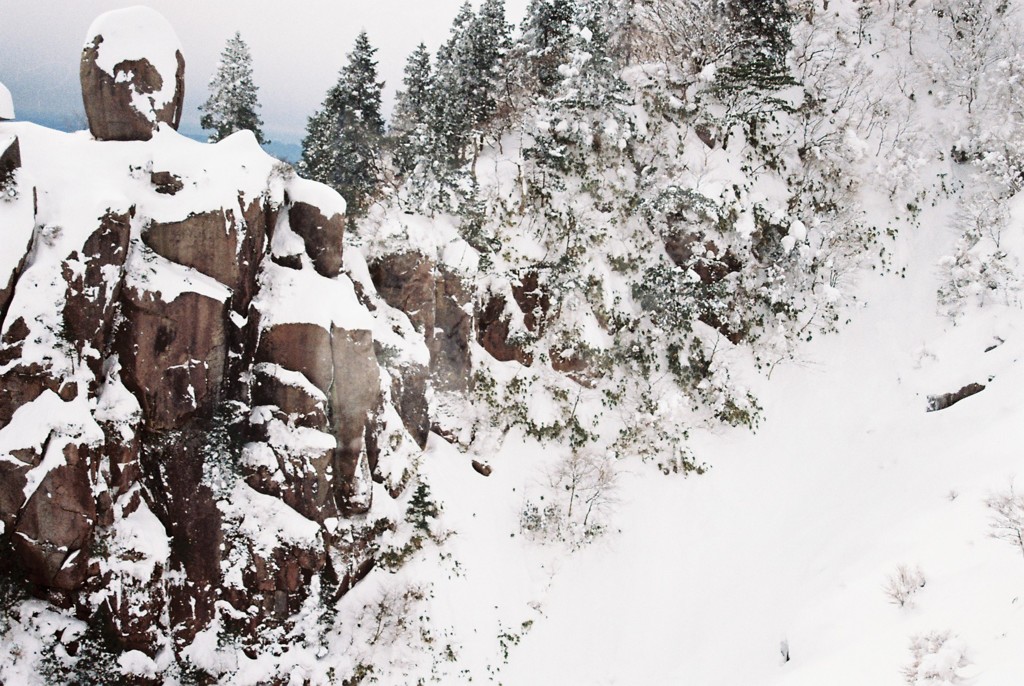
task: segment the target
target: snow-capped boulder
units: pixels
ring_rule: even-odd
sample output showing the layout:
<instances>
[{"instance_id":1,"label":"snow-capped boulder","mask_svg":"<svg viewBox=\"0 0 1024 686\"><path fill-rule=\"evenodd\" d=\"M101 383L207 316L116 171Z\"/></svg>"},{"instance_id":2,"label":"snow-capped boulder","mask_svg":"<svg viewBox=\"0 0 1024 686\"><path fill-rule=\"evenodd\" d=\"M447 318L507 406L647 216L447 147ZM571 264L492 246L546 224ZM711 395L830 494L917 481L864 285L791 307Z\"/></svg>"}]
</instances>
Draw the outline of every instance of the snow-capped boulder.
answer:
<instances>
[{"instance_id":1,"label":"snow-capped boulder","mask_svg":"<svg viewBox=\"0 0 1024 686\"><path fill-rule=\"evenodd\" d=\"M287 192L289 202L288 217L290 229L301 238L317 272L329 278L338 275L341 271L343 255L343 238L345 226L345 202L333 190L319 183L295 177L289 184Z\"/></svg>"},{"instance_id":2,"label":"snow-capped boulder","mask_svg":"<svg viewBox=\"0 0 1024 686\"><path fill-rule=\"evenodd\" d=\"M4 84L0 82L0 121L5 120L11 120L15 118L15 113L13 105L13 100L10 92Z\"/></svg>"},{"instance_id":3,"label":"snow-capped boulder","mask_svg":"<svg viewBox=\"0 0 1024 686\"><path fill-rule=\"evenodd\" d=\"M162 15L148 7L136 6L105 13L94 21L87 34L80 65L80 75L85 109L92 135L101 140L148 140L160 124L167 124L176 129L181 119L184 96L184 75L185 63L176 33Z\"/></svg>"}]
</instances>

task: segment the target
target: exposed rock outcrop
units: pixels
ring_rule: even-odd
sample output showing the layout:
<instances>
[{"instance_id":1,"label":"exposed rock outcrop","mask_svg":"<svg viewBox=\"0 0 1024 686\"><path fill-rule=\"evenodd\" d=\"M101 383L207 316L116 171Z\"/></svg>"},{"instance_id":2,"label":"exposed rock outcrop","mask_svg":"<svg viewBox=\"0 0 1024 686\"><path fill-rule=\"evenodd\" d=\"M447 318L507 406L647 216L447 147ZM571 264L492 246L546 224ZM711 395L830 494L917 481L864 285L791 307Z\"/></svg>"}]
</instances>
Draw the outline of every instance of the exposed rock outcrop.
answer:
<instances>
[{"instance_id":1,"label":"exposed rock outcrop","mask_svg":"<svg viewBox=\"0 0 1024 686\"><path fill-rule=\"evenodd\" d=\"M409 446L426 445L428 382L424 353L406 354L401 346L423 350L412 326L384 328L389 347L403 360L401 376L381 372L375 331L382 330L343 269L345 202L328 187L295 177L262 151L248 131L202 147L171 132L181 115L184 61L172 30L152 9L134 8L105 14L91 27L81 66L83 96L92 134L98 141L146 141L125 147L13 123L0 123L0 170L7 191L0 210L8 250L0 252L0 557L32 585L33 592L96 622L117 648L155 655L166 646L180 651L216 621L236 633L241 645L257 645L265 628L289 622L315 586L313 579L328 569L344 591L371 569L386 517L371 518L375 490L396 497L406 481ZM104 174L83 175L72 189L56 186L44 168L22 169L21 151L45 150L84 160ZM436 294L433 275L425 299L468 342L468 328L448 311L450 296Z\"/></svg>"},{"instance_id":2,"label":"exposed rock outcrop","mask_svg":"<svg viewBox=\"0 0 1024 686\"><path fill-rule=\"evenodd\" d=\"M935 395L929 395L927 401L927 411L931 412L945 409L969 397L977 394L986 389L986 386L979 383L971 383L966 385L954 392Z\"/></svg>"},{"instance_id":3,"label":"exposed rock outcrop","mask_svg":"<svg viewBox=\"0 0 1024 686\"><path fill-rule=\"evenodd\" d=\"M178 39L173 29L159 13L147 7L137 6L109 12L101 16L90 26L81 58L80 75L84 105L91 133L99 140L149 140L158 126L163 123L177 129L181 117L184 99L184 76L185 64Z\"/></svg>"}]
</instances>

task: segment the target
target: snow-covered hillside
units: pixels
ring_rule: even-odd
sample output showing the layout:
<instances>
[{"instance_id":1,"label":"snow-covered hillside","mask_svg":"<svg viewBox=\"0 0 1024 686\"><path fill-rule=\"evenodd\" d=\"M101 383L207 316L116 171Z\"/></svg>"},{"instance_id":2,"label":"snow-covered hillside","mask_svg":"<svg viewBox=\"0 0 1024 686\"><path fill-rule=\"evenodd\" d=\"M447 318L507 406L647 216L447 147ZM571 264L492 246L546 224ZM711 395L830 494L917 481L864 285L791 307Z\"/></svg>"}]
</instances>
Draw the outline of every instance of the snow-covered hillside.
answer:
<instances>
[{"instance_id":1,"label":"snow-covered hillside","mask_svg":"<svg viewBox=\"0 0 1024 686\"><path fill-rule=\"evenodd\" d=\"M497 0L479 9L464 8L429 80L431 55L420 49L418 84L444 104L440 134L424 124L434 106L404 97L386 146L378 129L350 150L351 64L311 124L305 167L344 193L359 185L358 204L266 157L246 132L206 146L173 133L181 90L147 101L155 68L141 52L114 66L97 59L102 37L87 40L82 81L100 126L74 135L0 121L0 224L18 253L2 253L0 407L1 516L0 683L278 684L739 685L1011 686L1024 680L1024 485L1014 486L1022 466L1024 315L1019 294L1024 245L1023 17L1005 0L860 0L660 3L536 0L517 43L479 29L509 30ZM458 72L482 43L507 77L503 106ZM175 40L164 45L161 70L180 87L185 65ZM373 75L372 47L360 36L360 73ZM68 492L84 507L62 528ZM361 170L331 168L345 153L361 159ZM560 41L536 47L557 23Z\"/></svg>"}]
</instances>

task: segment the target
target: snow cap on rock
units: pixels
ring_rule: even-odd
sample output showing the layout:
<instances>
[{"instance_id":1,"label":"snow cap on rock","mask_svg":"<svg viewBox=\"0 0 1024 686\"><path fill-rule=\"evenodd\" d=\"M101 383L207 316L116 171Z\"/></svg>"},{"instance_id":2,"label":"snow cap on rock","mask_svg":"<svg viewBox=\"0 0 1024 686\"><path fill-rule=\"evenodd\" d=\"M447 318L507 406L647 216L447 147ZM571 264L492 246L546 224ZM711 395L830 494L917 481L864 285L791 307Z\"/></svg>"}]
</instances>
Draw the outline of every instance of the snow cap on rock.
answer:
<instances>
[{"instance_id":1,"label":"snow cap on rock","mask_svg":"<svg viewBox=\"0 0 1024 686\"><path fill-rule=\"evenodd\" d=\"M80 69L84 104L91 131L96 138L103 140L148 140L161 122L176 128L180 121L184 96L184 60L179 39L171 26L163 16L149 7L135 6L105 13L94 21L87 32Z\"/></svg>"},{"instance_id":2,"label":"snow cap on rock","mask_svg":"<svg viewBox=\"0 0 1024 686\"><path fill-rule=\"evenodd\" d=\"M0 120L10 120L15 118L15 114L14 110L12 97L10 91L5 87L3 83L0 83Z\"/></svg>"}]
</instances>

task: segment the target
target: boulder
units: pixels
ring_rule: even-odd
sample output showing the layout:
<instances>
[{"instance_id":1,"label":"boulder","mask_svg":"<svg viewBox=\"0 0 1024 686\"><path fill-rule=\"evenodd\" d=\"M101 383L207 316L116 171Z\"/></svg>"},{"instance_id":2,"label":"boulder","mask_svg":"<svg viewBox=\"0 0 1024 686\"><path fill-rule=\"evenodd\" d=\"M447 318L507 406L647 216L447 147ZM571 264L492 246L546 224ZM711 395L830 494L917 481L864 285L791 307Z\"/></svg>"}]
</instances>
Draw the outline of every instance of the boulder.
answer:
<instances>
[{"instance_id":1,"label":"boulder","mask_svg":"<svg viewBox=\"0 0 1024 686\"><path fill-rule=\"evenodd\" d=\"M325 215L319 207L303 202L292 202L288 210L288 217L291 230L301 237L305 245L305 250L310 257L317 272L330 279L341 273L343 252L343 237L345 225L344 214Z\"/></svg>"},{"instance_id":2,"label":"boulder","mask_svg":"<svg viewBox=\"0 0 1024 686\"><path fill-rule=\"evenodd\" d=\"M91 133L97 140L149 140L160 124L167 124L176 130L181 119L184 96L184 62L179 41L172 27L159 13L148 7L136 6L109 12L96 19L89 29L81 58L80 73L83 101Z\"/></svg>"}]
</instances>

